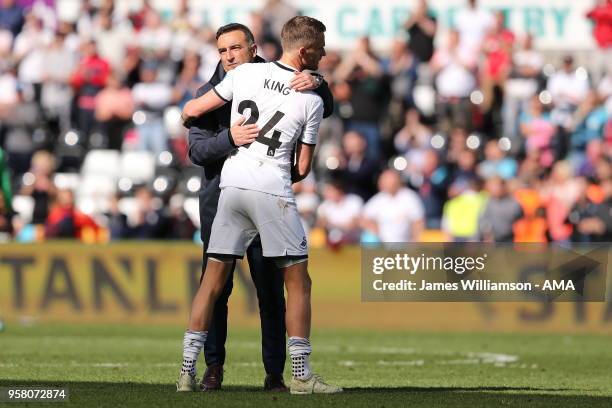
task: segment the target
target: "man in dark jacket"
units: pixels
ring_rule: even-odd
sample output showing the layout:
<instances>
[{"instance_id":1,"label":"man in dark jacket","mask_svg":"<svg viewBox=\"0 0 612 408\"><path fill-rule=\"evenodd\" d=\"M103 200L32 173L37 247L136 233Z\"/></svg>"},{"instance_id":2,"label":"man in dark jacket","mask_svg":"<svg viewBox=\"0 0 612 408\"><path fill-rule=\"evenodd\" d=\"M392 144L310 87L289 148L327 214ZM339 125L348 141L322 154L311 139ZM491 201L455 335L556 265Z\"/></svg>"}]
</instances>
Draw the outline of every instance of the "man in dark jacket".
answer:
<instances>
[{"instance_id":1,"label":"man in dark jacket","mask_svg":"<svg viewBox=\"0 0 612 408\"><path fill-rule=\"evenodd\" d=\"M206 252L210 238L212 224L216 213L220 192L220 174L225 160L231 152L239 146L251 143L256 139L259 130L255 124L244 125L244 118L230 125L231 104L227 104L214 111L206 114L196 119L191 125L189 133L189 157L193 163L203 167L202 187L199 194L200 204L201 233L204 249L203 265L205 270L207 259ZM282 375L286 356L285 345L285 309L284 288L282 274L273 261L263 257L261 243L257 237L248 249L247 257L252 278L258 294L262 335L262 354L266 375L263 389L271 391L287 391ZM220 82L228 71L244 63L266 62L255 54L257 49L251 31L244 25L232 23L222 27L217 31L216 38L221 60L209 82L198 89L196 97L203 95ZM231 275L215 306L213 320L204 349L207 368L200 386L204 390L216 390L221 388L227 331L227 304L233 285ZM318 88L314 91L321 96L324 102L324 118L333 112L333 99L328 87L319 75L302 73L297 73L290 86L295 90L300 91Z\"/></svg>"}]
</instances>

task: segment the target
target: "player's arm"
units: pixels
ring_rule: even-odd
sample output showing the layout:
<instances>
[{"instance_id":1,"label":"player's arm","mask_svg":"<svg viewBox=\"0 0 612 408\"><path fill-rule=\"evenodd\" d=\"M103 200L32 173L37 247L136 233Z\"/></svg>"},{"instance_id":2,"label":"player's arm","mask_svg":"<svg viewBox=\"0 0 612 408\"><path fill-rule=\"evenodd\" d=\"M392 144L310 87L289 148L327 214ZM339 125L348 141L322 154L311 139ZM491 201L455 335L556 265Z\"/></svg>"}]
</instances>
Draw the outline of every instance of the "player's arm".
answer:
<instances>
[{"instance_id":1,"label":"player's arm","mask_svg":"<svg viewBox=\"0 0 612 408\"><path fill-rule=\"evenodd\" d=\"M307 176L311 169L314 155L314 150L317 142L319 126L322 120L323 110L323 103L321 97L312 96L309 102L302 133L297 142L296 147L295 160L292 169L292 182L297 182L302 180Z\"/></svg>"},{"instance_id":2,"label":"player's arm","mask_svg":"<svg viewBox=\"0 0 612 408\"><path fill-rule=\"evenodd\" d=\"M302 142L298 141L296 148L296 153L295 162L292 168L292 174L291 176L293 184L306 178L310 171L312 167L312 163L314 155L315 145L306 144Z\"/></svg>"},{"instance_id":3,"label":"player's arm","mask_svg":"<svg viewBox=\"0 0 612 408\"><path fill-rule=\"evenodd\" d=\"M181 114L181 118L184 126L189 128L198 117L204 114L220 107L229 101L222 99L213 88L201 96L193 99L186 103Z\"/></svg>"},{"instance_id":4,"label":"player's arm","mask_svg":"<svg viewBox=\"0 0 612 408\"><path fill-rule=\"evenodd\" d=\"M197 118L203 114L211 111L220 107L233 99L234 80L235 72L242 67L239 67L229 72L228 72L222 81L214 87L202 95L191 100L184 107L181 116L184 127L189 127L195 120Z\"/></svg>"}]
</instances>

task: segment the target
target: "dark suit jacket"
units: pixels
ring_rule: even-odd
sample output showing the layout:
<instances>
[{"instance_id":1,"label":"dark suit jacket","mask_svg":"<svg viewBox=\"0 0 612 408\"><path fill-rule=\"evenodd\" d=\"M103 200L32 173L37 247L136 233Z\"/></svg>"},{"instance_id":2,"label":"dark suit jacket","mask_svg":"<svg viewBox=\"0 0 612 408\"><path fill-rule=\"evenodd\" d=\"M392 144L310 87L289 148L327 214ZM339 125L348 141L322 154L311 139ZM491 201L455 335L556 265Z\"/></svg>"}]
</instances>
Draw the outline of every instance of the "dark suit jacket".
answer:
<instances>
[{"instance_id":1,"label":"dark suit jacket","mask_svg":"<svg viewBox=\"0 0 612 408\"><path fill-rule=\"evenodd\" d=\"M217 109L201 116L194 121L189 131L189 157L194 164L203 167L203 176L199 195L201 230L201 237L206 250L208 246L213 220L216 213L220 192L219 186L221 169L226 158L236 148L231 137L230 130L231 104L229 103ZM323 99L324 107L324 117L330 116L333 111L333 97L325 80L315 91ZM203 95L220 82L226 74L220 61L215 73L208 82L197 90L196 97ZM265 62L262 58L256 57L255 62Z\"/></svg>"}]
</instances>

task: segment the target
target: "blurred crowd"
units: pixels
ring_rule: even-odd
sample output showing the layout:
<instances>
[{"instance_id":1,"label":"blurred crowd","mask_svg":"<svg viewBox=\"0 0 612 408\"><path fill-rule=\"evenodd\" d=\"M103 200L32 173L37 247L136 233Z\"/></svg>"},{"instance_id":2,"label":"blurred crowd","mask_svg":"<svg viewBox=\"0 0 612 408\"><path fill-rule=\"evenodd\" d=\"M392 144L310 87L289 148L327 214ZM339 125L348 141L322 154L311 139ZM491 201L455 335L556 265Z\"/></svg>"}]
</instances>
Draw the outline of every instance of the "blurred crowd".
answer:
<instances>
[{"instance_id":1,"label":"blurred crowd","mask_svg":"<svg viewBox=\"0 0 612 408\"><path fill-rule=\"evenodd\" d=\"M592 20L597 48L587 66L579 65L571 53L552 59L538 49L537 37L508 29L503 11L491 11L477 0L466 0L456 14L454 27L441 27L426 0L419 0L385 54L375 51L366 36L358 39L351 51L329 50L319 66L335 97L335 114L322 122L313 174L295 186L297 204L314 246L383 241L608 242L612 240L612 68L612 1L598 1L584 18ZM54 238L77 238L89 243L120 239L199 239L198 198L200 170L187 160L187 132L180 124L180 108L214 72L218 61L214 32L184 0L175 14L163 16L145 0L141 8L122 12L113 0L83 1L77 21L59 21L52 1L0 0L0 232L2 239L28 242ZM262 9L251 13L249 22L263 59L274 60L280 55L279 28L299 11L287 0L268 0Z\"/></svg>"}]
</instances>

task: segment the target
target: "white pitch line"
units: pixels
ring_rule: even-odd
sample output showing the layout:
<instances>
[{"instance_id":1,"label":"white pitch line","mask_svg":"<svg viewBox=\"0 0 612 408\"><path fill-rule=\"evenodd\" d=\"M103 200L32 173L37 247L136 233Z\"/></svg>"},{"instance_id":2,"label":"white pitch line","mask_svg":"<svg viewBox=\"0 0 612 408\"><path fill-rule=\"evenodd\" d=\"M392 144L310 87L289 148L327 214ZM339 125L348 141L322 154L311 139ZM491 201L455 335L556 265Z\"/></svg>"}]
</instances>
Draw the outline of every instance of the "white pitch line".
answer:
<instances>
[{"instance_id":1,"label":"white pitch line","mask_svg":"<svg viewBox=\"0 0 612 408\"><path fill-rule=\"evenodd\" d=\"M425 362L424 360L400 361L388 361L380 360L375 364L379 365L388 366L422 366L426 363Z\"/></svg>"}]
</instances>

